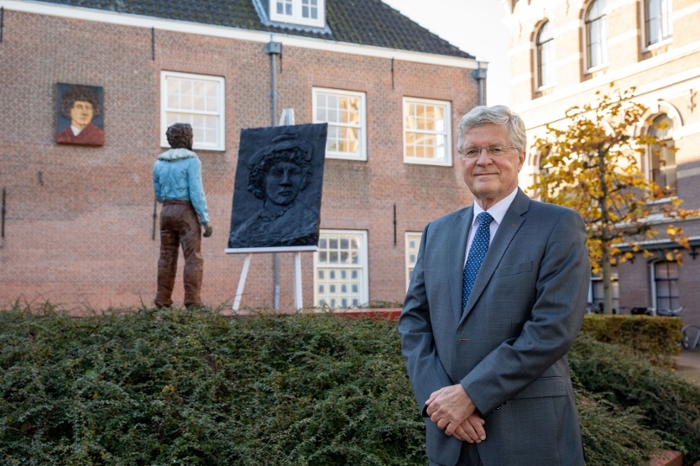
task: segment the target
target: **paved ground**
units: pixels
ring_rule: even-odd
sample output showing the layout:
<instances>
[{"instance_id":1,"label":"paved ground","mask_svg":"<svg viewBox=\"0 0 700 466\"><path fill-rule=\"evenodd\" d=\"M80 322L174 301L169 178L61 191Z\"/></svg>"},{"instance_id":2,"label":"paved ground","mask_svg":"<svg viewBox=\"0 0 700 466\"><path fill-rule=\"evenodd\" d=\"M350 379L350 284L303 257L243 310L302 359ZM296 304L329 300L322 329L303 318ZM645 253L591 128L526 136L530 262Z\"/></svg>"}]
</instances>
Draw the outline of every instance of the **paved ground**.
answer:
<instances>
[{"instance_id":1,"label":"paved ground","mask_svg":"<svg viewBox=\"0 0 700 466\"><path fill-rule=\"evenodd\" d=\"M690 351L683 350L681 354L675 358L677 373L686 377L700 384L700 348Z\"/></svg>"}]
</instances>

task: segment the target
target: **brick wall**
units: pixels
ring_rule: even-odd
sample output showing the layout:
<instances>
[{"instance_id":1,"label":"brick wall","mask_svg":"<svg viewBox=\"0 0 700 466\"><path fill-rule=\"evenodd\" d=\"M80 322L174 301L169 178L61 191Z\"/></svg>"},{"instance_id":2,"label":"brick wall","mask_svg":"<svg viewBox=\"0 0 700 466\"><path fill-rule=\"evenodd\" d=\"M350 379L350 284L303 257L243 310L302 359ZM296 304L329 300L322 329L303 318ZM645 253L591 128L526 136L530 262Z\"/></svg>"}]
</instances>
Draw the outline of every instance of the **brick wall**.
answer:
<instances>
[{"instance_id":1,"label":"brick wall","mask_svg":"<svg viewBox=\"0 0 700 466\"><path fill-rule=\"evenodd\" d=\"M243 255L226 255L240 129L271 125L270 62L262 43L155 30L155 61L151 55L151 30L5 10L3 40L0 44L0 109L0 187L7 190L5 237L0 246L0 308L17 300L58 302L79 312L92 308L150 305L154 294L159 241L152 239L154 204L150 171L160 148L160 74L162 70L224 76L226 92L226 151L197 151L202 161L204 184L215 234L203 241L204 269L203 300L208 305L231 307L243 263ZM429 220L472 202L457 167L434 167L403 164L402 97L408 96L451 101L454 146L458 119L477 103L478 89L469 69L396 61L392 88L391 60L284 46L281 72L277 74L278 108L294 108L296 124L311 123L312 86L366 92L368 162L326 160L320 227L324 229L363 229L369 231L369 299L375 301L401 301L405 292L404 231L420 231ZM103 147L56 145L56 82L103 86L106 142ZM273 255L253 255L241 307L271 307L273 302ZM292 253L280 254L280 307L293 307ZM304 306L313 305L313 254L302 253ZM180 270L173 299L181 306L183 297ZM394 241L393 207L397 213L396 245Z\"/></svg>"}]
</instances>

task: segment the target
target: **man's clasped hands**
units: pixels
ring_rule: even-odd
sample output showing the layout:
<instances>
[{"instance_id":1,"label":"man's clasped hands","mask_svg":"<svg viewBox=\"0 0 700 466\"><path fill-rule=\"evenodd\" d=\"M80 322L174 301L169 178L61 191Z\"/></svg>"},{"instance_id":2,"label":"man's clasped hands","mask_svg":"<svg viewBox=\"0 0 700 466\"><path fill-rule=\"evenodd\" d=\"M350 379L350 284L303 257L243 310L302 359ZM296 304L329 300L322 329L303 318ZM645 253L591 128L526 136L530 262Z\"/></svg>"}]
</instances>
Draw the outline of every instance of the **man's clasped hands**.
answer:
<instances>
[{"instance_id":1,"label":"man's clasped hands","mask_svg":"<svg viewBox=\"0 0 700 466\"><path fill-rule=\"evenodd\" d=\"M487 438L484 428L485 422L476 411L476 407L460 384L456 384L442 388L432 393L430 397L426 402L428 417L447 435L469 443L479 443Z\"/></svg>"}]
</instances>

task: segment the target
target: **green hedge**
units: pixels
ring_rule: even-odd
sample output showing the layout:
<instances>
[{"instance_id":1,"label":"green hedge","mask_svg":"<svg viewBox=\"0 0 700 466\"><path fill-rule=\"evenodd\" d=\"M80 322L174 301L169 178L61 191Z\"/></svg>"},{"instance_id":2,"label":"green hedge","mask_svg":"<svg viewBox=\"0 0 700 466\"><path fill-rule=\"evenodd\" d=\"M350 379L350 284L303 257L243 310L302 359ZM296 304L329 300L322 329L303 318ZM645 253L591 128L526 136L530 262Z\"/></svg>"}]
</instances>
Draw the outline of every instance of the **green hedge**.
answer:
<instances>
[{"instance_id":1,"label":"green hedge","mask_svg":"<svg viewBox=\"0 0 700 466\"><path fill-rule=\"evenodd\" d=\"M351 320L325 315L278 317L225 318L214 314L143 310L125 315L108 315L77 319L52 312L40 317L21 312L0 313L0 464L74 464L155 465L159 464L302 465L394 465L423 464L424 452L423 424L407 382L394 323L361 319Z\"/></svg>"},{"instance_id":2,"label":"green hedge","mask_svg":"<svg viewBox=\"0 0 700 466\"><path fill-rule=\"evenodd\" d=\"M682 337L681 330L683 323L681 319L676 317L663 317L636 315L609 315L587 314L584 319L581 332L600 342L624 345L640 353L647 354L657 362L669 362L672 355L680 354Z\"/></svg>"},{"instance_id":3,"label":"green hedge","mask_svg":"<svg viewBox=\"0 0 700 466\"><path fill-rule=\"evenodd\" d=\"M396 322L379 319L348 319L329 314L227 318L208 311L193 313L177 309L161 311L146 309L74 319L46 305L40 313L15 309L0 313L0 463L11 465L190 465L231 464L249 466L266 465L425 465L424 428L401 359ZM577 393L588 466L630 465L646 462L651 450L667 445L649 428L652 400L639 409L620 403L618 397L596 395L587 371L577 365L584 375ZM689 394L688 389L675 382L662 389ZM598 358L596 347L574 360ZM680 443L675 434L664 438Z\"/></svg>"},{"instance_id":4,"label":"green hedge","mask_svg":"<svg viewBox=\"0 0 700 466\"><path fill-rule=\"evenodd\" d=\"M623 409L634 407L644 416L643 424L657 432L659 436L677 449L686 452L685 464L691 465L700 460L700 386L672 373L666 369L658 367L625 346L602 343L583 336L578 338L569 355L571 370L577 377L582 387L589 391L601 394L603 398Z\"/></svg>"}]
</instances>

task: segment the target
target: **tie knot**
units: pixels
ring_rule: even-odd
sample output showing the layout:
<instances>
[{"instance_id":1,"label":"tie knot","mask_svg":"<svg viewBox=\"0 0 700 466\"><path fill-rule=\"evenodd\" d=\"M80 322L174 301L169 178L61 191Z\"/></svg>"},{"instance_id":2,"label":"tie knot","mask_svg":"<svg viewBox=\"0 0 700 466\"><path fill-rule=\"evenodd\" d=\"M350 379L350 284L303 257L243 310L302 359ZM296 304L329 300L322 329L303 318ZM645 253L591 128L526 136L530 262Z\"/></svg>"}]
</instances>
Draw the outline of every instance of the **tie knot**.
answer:
<instances>
[{"instance_id":1,"label":"tie knot","mask_svg":"<svg viewBox=\"0 0 700 466\"><path fill-rule=\"evenodd\" d=\"M479 221L479 225L490 225L490 224L493 220L493 218L489 213L485 212L481 212L477 217Z\"/></svg>"}]
</instances>

